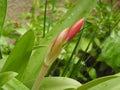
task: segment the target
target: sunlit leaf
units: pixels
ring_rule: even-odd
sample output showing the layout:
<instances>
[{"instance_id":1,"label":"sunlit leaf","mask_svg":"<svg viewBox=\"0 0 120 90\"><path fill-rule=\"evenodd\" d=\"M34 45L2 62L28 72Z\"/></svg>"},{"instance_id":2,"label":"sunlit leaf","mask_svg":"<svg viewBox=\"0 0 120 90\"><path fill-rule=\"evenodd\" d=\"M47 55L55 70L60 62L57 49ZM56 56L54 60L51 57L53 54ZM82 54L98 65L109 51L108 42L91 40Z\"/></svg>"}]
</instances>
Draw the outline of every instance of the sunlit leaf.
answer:
<instances>
[{"instance_id":1,"label":"sunlit leaf","mask_svg":"<svg viewBox=\"0 0 120 90\"><path fill-rule=\"evenodd\" d=\"M120 84L118 82L120 79L120 77L118 76L113 76L115 75L111 76L108 76L96 79L85 84L84 84L77 89L78 90L120 90L118 89L114 89L116 86L119 86L120 88ZM112 87L113 89L111 89ZM115 86L115 84L116 84L116 85Z\"/></svg>"},{"instance_id":2,"label":"sunlit leaf","mask_svg":"<svg viewBox=\"0 0 120 90\"><path fill-rule=\"evenodd\" d=\"M84 38L82 38L80 44L81 42L80 47L84 52L89 44L90 40L91 39ZM88 53L92 48L92 43L91 43L87 51Z\"/></svg>"},{"instance_id":3,"label":"sunlit leaf","mask_svg":"<svg viewBox=\"0 0 120 90\"><path fill-rule=\"evenodd\" d=\"M28 88L21 82L15 78L12 79L4 85L2 86L2 90L31 90Z\"/></svg>"},{"instance_id":4,"label":"sunlit leaf","mask_svg":"<svg viewBox=\"0 0 120 90\"><path fill-rule=\"evenodd\" d=\"M44 79L41 85L40 90L43 90L41 89L46 90L63 90L71 88L75 89L80 86L82 85L77 81L69 78L63 77L47 77L45 78Z\"/></svg>"},{"instance_id":5,"label":"sunlit leaf","mask_svg":"<svg viewBox=\"0 0 120 90\"><path fill-rule=\"evenodd\" d=\"M89 76L93 79L95 79L97 75L96 74L96 70L94 68L90 67L89 69L88 67L88 72Z\"/></svg>"},{"instance_id":6,"label":"sunlit leaf","mask_svg":"<svg viewBox=\"0 0 120 90\"><path fill-rule=\"evenodd\" d=\"M17 75L17 73L13 72L2 72L4 73L0 73L0 87L6 83Z\"/></svg>"}]
</instances>

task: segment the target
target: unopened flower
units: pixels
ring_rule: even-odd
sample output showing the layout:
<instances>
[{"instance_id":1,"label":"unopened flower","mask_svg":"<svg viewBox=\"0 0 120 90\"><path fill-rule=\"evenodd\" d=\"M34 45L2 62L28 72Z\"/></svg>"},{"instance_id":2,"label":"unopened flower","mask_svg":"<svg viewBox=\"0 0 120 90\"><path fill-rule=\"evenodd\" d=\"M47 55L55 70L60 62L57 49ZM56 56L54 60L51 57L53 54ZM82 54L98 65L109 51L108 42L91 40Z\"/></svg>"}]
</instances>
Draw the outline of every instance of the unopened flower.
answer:
<instances>
[{"instance_id":1,"label":"unopened flower","mask_svg":"<svg viewBox=\"0 0 120 90\"><path fill-rule=\"evenodd\" d=\"M82 27L84 23L84 19L80 19L80 20L76 22L73 26L62 31L50 45L47 52L45 60L43 66L42 66L40 71L37 77L36 78L36 79L33 85L32 90L39 90L41 83L40 83L44 77L46 73L51 65L53 63L60 53L63 45L72 39L79 31Z\"/></svg>"},{"instance_id":2,"label":"unopened flower","mask_svg":"<svg viewBox=\"0 0 120 90\"><path fill-rule=\"evenodd\" d=\"M84 19L81 19L78 21L73 25L71 27L64 30L60 33L57 37L50 45L45 59L45 65L49 66L50 65L51 65L58 56L60 53L63 45L69 41L79 32L82 27L84 23Z\"/></svg>"}]
</instances>

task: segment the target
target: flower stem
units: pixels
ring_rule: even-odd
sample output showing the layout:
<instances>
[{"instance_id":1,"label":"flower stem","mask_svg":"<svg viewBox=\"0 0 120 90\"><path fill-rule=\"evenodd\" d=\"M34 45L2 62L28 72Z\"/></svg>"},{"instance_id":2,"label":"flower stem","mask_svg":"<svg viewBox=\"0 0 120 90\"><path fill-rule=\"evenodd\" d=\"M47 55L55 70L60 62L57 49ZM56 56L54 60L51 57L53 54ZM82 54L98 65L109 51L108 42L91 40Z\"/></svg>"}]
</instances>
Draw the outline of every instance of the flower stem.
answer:
<instances>
[{"instance_id":1,"label":"flower stem","mask_svg":"<svg viewBox=\"0 0 120 90\"><path fill-rule=\"evenodd\" d=\"M46 19L47 7L47 3L48 1L47 0L45 1L45 5L44 16L44 20L43 27L44 25L43 30L43 39L45 37L46 25Z\"/></svg>"},{"instance_id":2,"label":"flower stem","mask_svg":"<svg viewBox=\"0 0 120 90\"><path fill-rule=\"evenodd\" d=\"M37 2L39 0L34 0L33 3L31 11L32 11L32 20L35 21L36 21L36 14Z\"/></svg>"},{"instance_id":3,"label":"flower stem","mask_svg":"<svg viewBox=\"0 0 120 90\"><path fill-rule=\"evenodd\" d=\"M39 90L41 83L49 68L50 67L44 64L41 69L33 85L32 90Z\"/></svg>"},{"instance_id":4,"label":"flower stem","mask_svg":"<svg viewBox=\"0 0 120 90\"><path fill-rule=\"evenodd\" d=\"M2 59L2 55L1 48L0 49L0 59Z\"/></svg>"}]
</instances>

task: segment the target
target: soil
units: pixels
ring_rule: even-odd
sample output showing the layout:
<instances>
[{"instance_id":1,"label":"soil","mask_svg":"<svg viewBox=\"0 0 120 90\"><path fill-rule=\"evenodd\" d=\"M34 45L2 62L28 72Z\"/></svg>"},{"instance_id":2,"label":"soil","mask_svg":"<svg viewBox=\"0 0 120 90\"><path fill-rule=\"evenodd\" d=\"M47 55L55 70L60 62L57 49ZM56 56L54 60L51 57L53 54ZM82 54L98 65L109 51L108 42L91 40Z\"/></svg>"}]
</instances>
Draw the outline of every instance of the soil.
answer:
<instances>
[{"instance_id":1,"label":"soil","mask_svg":"<svg viewBox=\"0 0 120 90\"><path fill-rule=\"evenodd\" d=\"M8 5L7 10L8 8L7 13L7 18L15 21L20 20L18 17L24 12L29 12L32 6L32 4L33 0L8 0Z\"/></svg>"}]
</instances>

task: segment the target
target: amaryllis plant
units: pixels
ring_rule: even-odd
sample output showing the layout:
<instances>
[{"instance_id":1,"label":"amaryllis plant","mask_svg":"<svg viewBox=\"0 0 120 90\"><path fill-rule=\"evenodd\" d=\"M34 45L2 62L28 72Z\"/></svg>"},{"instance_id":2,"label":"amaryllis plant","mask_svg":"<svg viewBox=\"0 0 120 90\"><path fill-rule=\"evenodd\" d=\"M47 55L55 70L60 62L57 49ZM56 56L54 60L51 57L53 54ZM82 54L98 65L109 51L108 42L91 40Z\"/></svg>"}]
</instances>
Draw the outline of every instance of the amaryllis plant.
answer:
<instances>
[{"instance_id":1,"label":"amaryllis plant","mask_svg":"<svg viewBox=\"0 0 120 90\"><path fill-rule=\"evenodd\" d=\"M45 58L44 63L39 73L39 74L36 79L33 85L32 90L39 90L40 84L40 83L44 77L49 68L56 59L60 53L62 49L63 45L70 41L81 29L84 23L84 19L83 18L79 20L73 25L69 28L64 29L50 44L48 48L48 50Z\"/></svg>"}]
</instances>

